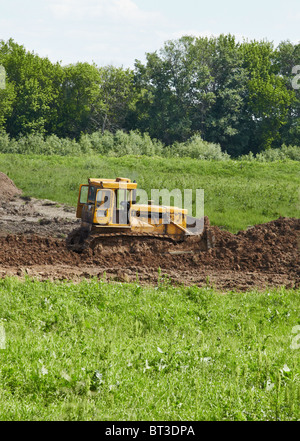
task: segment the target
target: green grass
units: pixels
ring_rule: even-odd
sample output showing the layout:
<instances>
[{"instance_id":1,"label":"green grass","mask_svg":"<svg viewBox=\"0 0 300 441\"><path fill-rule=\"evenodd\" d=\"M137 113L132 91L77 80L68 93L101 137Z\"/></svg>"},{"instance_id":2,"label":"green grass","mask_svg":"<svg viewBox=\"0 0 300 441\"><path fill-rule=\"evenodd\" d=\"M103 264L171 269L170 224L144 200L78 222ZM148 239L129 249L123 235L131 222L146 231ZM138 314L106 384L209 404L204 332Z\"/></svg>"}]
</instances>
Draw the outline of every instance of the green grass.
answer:
<instances>
[{"instance_id":1,"label":"green grass","mask_svg":"<svg viewBox=\"0 0 300 441\"><path fill-rule=\"evenodd\" d=\"M136 284L114 284L93 280L75 284L67 282L39 282L26 278L24 282L10 277L0 281L0 349L5 333L5 348L0 350L0 420L165 420L300 420L300 374L299 361L300 349L291 348L292 341L299 343L299 338L293 331L299 323L299 290L271 289L264 292L230 293L223 295L210 288L173 287L163 278L156 287L141 287ZM129 177L150 194L150 189L205 189L205 212L213 224L221 225L234 232L247 226L268 221L280 216L299 217L299 163L293 161L265 163L245 161L202 161L185 158L168 159L130 156L119 158L106 158L98 156L69 157L32 155L0 154L0 171L5 172L26 195L76 205L79 184L86 182L89 177Z\"/></svg>"},{"instance_id":2,"label":"green grass","mask_svg":"<svg viewBox=\"0 0 300 441\"><path fill-rule=\"evenodd\" d=\"M54 200L76 206L79 184L87 182L88 177L98 177L113 178L120 176L136 179L139 187L147 191L149 196L151 189L205 189L205 213L210 219L212 223L223 227L233 232L246 228L250 225L267 222L281 216L299 217L299 163L295 161L264 163L245 161L208 161L185 158L168 158L127 156L120 158L107 158L99 156L62 157L55 156L0 154L0 171L6 173L27 195Z\"/></svg>"},{"instance_id":3,"label":"green grass","mask_svg":"<svg viewBox=\"0 0 300 441\"><path fill-rule=\"evenodd\" d=\"M296 420L300 418L300 374L299 361L300 349L292 349L293 328L299 324L299 291L281 289L259 292L219 294L210 288L185 287L171 287L166 279L161 279L157 287L141 287L137 284L109 284L103 281L85 281L77 285L65 282L38 282L28 278L23 282L13 278L0 280L0 325L5 332L6 347L0 351L0 420L161 420Z\"/></svg>"}]
</instances>

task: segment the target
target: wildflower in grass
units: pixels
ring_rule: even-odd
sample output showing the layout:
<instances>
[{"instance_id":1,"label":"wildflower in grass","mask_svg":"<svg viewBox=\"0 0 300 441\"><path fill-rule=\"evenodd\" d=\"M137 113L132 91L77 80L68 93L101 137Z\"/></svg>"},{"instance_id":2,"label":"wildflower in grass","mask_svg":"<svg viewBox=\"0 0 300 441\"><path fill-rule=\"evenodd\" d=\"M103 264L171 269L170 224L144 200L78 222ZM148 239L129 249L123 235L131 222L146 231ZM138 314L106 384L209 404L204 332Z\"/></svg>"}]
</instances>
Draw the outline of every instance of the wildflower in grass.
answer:
<instances>
[{"instance_id":1,"label":"wildflower in grass","mask_svg":"<svg viewBox=\"0 0 300 441\"><path fill-rule=\"evenodd\" d=\"M65 380L69 382L71 381L71 377L64 371L63 372L62 370L61 375Z\"/></svg>"},{"instance_id":2,"label":"wildflower in grass","mask_svg":"<svg viewBox=\"0 0 300 441\"><path fill-rule=\"evenodd\" d=\"M42 366L41 371L42 376L43 375L47 375L48 373L48 371L46 367L44 366Z\"/></svg>"},{"instance_id":3,"label":"wildflower in grass","mask_svg":"<svg viewBox=\"0 0 300 441\"><path fill-rule=\"evenodd\" d=\"M6 338L5 329L3 323L2 324L0 320L0 349L5 349L6 345Z\"/></svg>"},{"instance_id":4,"label":"wildflower in grass","mask_svg":"<svg viewBox=\"0 0 300 441\"><path fill-rule=\"evenodd\" d=\"M269 380L267 380L266 389L266 391L271 391L274 387L276 385Z\"/></svg>"},{"instance_id":5,"label":"wildflower in grass","mask_svg":"<svg viewBox=\"0 0 300 441\"><path fill-rule=\"evenodd\" d=\"M147 370L151 369L151 368L148 363L148 360L146 360L145 364L145 368L143 370L144 374Z\"/></svg>"}]
</instances>

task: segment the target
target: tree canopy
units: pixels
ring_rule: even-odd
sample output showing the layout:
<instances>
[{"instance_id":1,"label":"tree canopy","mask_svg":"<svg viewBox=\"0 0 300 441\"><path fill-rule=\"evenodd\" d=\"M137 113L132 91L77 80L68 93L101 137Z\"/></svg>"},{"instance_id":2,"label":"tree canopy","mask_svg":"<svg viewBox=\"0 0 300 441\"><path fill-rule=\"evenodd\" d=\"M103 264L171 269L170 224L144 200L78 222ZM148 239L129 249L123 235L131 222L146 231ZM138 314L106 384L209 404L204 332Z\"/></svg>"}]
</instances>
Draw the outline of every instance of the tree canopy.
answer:
<instances>
[{"instance_id":1,"label":"tree canopy","mask_svg":"<svg viewBox=\"0 0 300 441\"><path fill-rule=\"evenodd\" d=\"M251 152L258 153L270 148L278 148L283 144L300 146L300 89L295 87L295 66L300 65L300 45L285 41L276 46L266 41L238 41L230 34L212 38L184 36L176 40L167 41L159 51L147 53L145 63L136 60L134 69L110 66L101 67L86 63L64 66L60 63L52 63L46 58L42 58L12 40L0 42L0 65L5 69L6 77L5 88L0 88L0 130L14 137L35 133L78 139L82 135L99 131L103 133L108 130L114 133L119 130L127 132L137 129L169 145L175 142L184 142L199 134L204 140L220 144L223 150L235 156Z\"/></svg>"}]
</instances>

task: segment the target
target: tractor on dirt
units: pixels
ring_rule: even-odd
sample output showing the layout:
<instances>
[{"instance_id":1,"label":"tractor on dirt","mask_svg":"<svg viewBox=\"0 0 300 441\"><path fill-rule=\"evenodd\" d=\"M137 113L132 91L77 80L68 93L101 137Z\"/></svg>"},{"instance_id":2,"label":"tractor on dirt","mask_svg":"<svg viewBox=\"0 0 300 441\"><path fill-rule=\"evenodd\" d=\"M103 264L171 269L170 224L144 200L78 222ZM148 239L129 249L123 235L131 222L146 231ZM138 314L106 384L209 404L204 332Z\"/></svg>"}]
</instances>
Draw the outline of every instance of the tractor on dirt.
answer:
<instances>
[{"instance_id":1,"label":"tractor on dirt","mask_svg":"<svg viewBox=\"0 0 300 441\"><path fill-rule=\"evenodd\" d=\"M137 183L125 178L118 177L114 180L110 179L89 179L87 184L80 185L77 206L76 217L81 219L81 227L71 232L67 239L67 245L70 250L81 252L90 247L92 249L104 239L116 237L122 237L127 243L135 238L150 238L178 242L184 241L193 236L202 237L202 247L203 251L212 247L211 242L205 234L205 224L204 219L198 219L188 215L187 209L169 206L154 205L152 200L146 204L136 203Z\"/></svg>"}]
</instances>

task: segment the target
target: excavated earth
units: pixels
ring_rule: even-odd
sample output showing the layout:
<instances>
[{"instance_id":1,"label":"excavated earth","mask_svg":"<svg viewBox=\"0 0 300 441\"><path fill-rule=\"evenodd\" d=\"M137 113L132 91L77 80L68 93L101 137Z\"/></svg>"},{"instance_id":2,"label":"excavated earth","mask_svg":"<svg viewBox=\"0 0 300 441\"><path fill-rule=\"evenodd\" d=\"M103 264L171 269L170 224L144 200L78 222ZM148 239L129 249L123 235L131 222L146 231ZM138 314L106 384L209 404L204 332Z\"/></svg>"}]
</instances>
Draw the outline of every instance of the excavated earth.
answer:
<instances>
[{"instance_id":1,"label":"excavated earth","mask_svg":"<svg viewBox=\"0 0 300 441\"><path fill-rule=\"evenodd\" d=\"M23 197L20 191L6 175L0 172L0 277L13 276L23 277L27 275L40 279L79 281L83 278L95 277L124 282L137 281L144 284L157 284L159 277L183 285L213 286L221 291L236 290L262 289L281 286L292 288L300 288L299 251L300 219L290 218L280 218L268 223L254 226L235 235L211 225L206 217L206 230L214 246L207 251L201 251L201 241L198 237L190 238L179 244L160 239L146 238L106 238L96 247L79 254L66 248L66 235L81 224L75 217L74 208L46 200Z\"/></svg>"}]
</instances>

